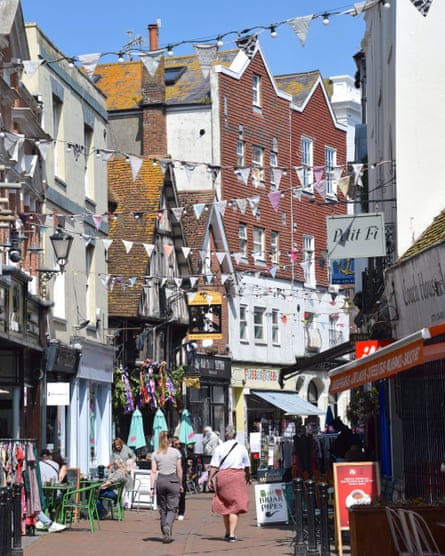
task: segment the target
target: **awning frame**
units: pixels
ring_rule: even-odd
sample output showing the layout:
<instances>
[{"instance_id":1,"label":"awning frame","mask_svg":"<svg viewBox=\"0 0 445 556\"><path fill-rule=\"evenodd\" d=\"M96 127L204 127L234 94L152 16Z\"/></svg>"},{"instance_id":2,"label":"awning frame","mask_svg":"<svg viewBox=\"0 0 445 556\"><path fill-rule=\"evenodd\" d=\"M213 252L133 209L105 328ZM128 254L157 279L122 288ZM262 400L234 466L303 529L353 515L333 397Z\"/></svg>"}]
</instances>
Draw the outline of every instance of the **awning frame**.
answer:
<instances>
[{"instance_id":1,"label":"awning frame","mask_svg":"<svg viewBox=\"0 0 445 556\"><path fill-rule=\"evenodd\" d=\"M325 414L325 411L312 404L298 395L296 392L269 391L254 390L250 390L250 393L285 412L286 415L291 416L298 416L321 415ZM296 412L296 408L293 412L291 407L284 403L280 403L284 396L288 397L290 401L291 396L295 396L297 403L301 404L302 409Z\"/></svg>"}]
</instances>

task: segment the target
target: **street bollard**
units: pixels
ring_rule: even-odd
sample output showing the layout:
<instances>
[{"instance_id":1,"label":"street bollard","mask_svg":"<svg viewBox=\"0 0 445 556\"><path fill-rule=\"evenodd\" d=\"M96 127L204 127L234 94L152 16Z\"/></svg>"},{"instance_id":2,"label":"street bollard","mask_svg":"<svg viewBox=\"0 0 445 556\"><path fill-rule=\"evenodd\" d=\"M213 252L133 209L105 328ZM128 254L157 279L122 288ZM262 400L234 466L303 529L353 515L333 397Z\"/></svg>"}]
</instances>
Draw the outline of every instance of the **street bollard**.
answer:
<instances>
[{"instance_id":1,"label":"street bollard","mask_svg":"<svg viewBox=\"0 0 445 556\"><path fill-rule=\"evenodd\" d=\"M12 504L12 498L11 489L8 487L2 487L0 490L0 554L3 556L11 556L11 526Z\"/></svg>"},{"instance_id":2,"label":"street bollard","mask_svg":"<svg viewBox=\"0 0 445 556\"><path fill-rule=\"evenodd\" d=\"M318 550L316 528L315 511L316 507L315 484L314 480L308 480L305 484L306 488L307 500L308 524L308 541L307 554L312 554L317 555L319 554Z\"/></svg>"},{"instance_id":3,"label":"street bollard","mask_svg":"<svg viewBox=\"0 0 445 556\"><path fill-rule=\"evenodd\" d=\"M20 556L23 554L22 543L21 519L22 513L22 492L23 484L19 483L15 483L13 486L13 506L12 510L13 532L13 541L11 555L14 556Z\"/></svg>"},{"instance_id":4,"label":"street bollard","mask_svg":"<svg viewBox=\"0 0 445 556\"><path fill-rule=\"evenodd\" d=\"M303 511L304 513L304 483L302 478L295 478L292 483L293 487L294 499L295 527L295 537L294 554L295 556L306 555L306 544L304 540Z\"/></svg>"},{"instance_id":5,"label":"street bollard","mask_svg":"<svg viewBox=\"0 0 445 556\"><path fill-rule=\"evenodd\" d=\"M323 482L318 485L319 489L320 509L320 536L321 552L321 556L330 556L329 528L328 511L328 484Z\"/></svg>"}]
</instances>

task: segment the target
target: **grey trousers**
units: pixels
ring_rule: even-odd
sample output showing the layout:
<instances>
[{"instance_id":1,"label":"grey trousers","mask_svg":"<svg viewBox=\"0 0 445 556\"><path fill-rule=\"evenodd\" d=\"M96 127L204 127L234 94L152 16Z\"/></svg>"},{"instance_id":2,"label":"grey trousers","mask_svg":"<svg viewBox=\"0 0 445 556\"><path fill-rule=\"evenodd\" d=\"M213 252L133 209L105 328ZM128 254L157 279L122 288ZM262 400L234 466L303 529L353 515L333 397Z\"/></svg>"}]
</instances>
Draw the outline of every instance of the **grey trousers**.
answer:
<instances>
[{"instance_id":1,"label":"grey trousers","mask_svg":"<svg viewBox=\"0 0 445 556\"><path fill-rule=\"evenodd\" d=\"M176 516L179 502L180 490L179 491L180 485L178 477L176 474L166 475L158 474L156 481L157 497L157 501L160 513L160 524L162 533L164 527L167 525L172 533L174 523Z\"/></svg>"}]
</instances>

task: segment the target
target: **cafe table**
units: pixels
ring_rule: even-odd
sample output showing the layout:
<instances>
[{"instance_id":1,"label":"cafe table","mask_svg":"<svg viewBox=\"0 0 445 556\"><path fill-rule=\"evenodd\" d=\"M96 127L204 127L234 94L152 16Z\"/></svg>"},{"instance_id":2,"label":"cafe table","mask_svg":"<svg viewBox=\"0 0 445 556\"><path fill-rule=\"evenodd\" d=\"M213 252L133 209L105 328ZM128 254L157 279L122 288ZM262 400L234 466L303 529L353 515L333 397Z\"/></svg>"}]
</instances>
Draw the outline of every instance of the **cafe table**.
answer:
<instances>
[{"instance_id":1,"label":"cafe table","mask_svg":"<svg viewBox=\"0 0 445 556\"><path fill-rule=\"evenodd\" d=\"M52 519L57 518L58 511L61 499L63 495L68 489L73 487L68 483L46 483L42 485L42 487L46 502L48 516Z\"/></svg>"}]
</instances>

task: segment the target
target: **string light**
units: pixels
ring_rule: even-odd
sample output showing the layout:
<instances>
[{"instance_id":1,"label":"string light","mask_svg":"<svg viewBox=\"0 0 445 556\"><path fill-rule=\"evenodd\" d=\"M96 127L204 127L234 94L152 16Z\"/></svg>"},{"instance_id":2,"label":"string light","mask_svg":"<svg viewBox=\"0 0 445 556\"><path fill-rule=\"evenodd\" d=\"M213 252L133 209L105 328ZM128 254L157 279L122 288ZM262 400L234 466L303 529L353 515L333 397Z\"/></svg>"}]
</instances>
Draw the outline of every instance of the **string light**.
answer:
<instances>
[{"instance_id":1,"label":"string light","mask_svg":"<svg viewBox=\"0 0 445 556\"><path fill-rule=\"evenodd\" d=\"M323 25L328 26L330 22L329 18L329 14L328 13L324 13L323 16Z\"/></svg>"},{"instance_id":2,"label":"string light","mask_svg":"<svg viewBox=\"0 0 445 556\"><path fill-rule=\"evenodd\" d=\"M270 28L270 34L271 38L276 38L277 36L276 27L275 25L271 25Z\"/></svg>"}]
</instances>

